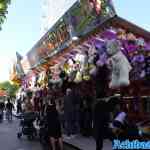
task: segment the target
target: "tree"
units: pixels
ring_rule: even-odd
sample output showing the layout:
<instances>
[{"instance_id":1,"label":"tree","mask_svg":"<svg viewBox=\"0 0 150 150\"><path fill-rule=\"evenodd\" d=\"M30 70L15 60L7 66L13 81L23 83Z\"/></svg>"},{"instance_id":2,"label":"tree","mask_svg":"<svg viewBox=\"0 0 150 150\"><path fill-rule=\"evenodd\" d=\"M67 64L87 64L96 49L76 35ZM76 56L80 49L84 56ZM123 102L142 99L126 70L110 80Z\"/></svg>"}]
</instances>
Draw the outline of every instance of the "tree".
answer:
<instances>
[{"instance_id":1,"label":"tree","mask_svg":"<svg viewBox=\"0 0 150 150\"><path fill-rule=\"evenodd\" d=\"M0 89L1 89L7 92L9 96L14 97L15 97L17 90L18 92L19 87L20 86L16 84L12 84L8 81L6 81L1 83L0 84Z\"/></svg>"},{"instance_id":2,"label":"tree","mask_svg":"<svg viewBox=\"0 0 150 150\"><path fill-rule=\"evenodd\" d=\"M1 27L4 22L6 18L7 13L8 15L8 9L7 11L8 7L9 3L10 5L11 0L0 0L0 29L1 31Z\"/></svg>"}]
</instances>

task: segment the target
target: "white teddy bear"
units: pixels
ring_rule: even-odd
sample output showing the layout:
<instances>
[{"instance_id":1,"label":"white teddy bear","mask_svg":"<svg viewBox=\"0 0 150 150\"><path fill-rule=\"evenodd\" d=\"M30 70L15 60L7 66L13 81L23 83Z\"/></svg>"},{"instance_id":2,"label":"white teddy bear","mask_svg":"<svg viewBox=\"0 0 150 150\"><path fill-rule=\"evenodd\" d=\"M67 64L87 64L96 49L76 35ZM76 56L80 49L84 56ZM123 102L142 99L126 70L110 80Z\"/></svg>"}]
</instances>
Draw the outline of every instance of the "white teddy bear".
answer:
<instances>
[{"instance_id":1,"label":"white teddy bear","mask_svg":"<svg viewBox=\"0 0 150 150\"><path fill-rule=\"evenodd\" d=\"M75 60L76 61L80 63L80 71L83 72L84 72L85 69L87 64L88 64L88 52L86 51L84 51L76 55Z\"/></svg>"},{"instance_id":2,"label":"white teddy bear","mask_svg":"<svg viewBox=\"0 0 150 150\"><path fill-rule=\"evenodd\" d=\"M130 72L132 68L129 62L125 56L121 51L120 49L120 45L119 41L113 40L111 40L107 42L107 52L110 57L108 60L108 64L112 71L111 77L111 81L109 85L110 88L117 88L123 86L128 86L130 82L129 81L129 72Z\"/></svg>"}]
</instances>

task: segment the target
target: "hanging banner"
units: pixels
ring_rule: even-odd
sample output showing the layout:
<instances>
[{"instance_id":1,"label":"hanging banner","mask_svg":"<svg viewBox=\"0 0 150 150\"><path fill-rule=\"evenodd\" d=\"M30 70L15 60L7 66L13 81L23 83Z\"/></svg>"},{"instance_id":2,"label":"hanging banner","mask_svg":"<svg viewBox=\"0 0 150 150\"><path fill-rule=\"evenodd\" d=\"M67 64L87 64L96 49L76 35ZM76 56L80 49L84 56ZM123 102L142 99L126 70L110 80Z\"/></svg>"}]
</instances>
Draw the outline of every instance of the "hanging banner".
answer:
<instances>
[{"instance_id":1,"label":"hanging banner","mask_svg":"<svg viewBox=\"0 0 150 150\"><path fill-rule=\"evenodd\" d=\"M23 70L25 74L28 73L29 69L30 71L31 66L27 56L25 56L21 61L21 65Z\"/></svg>"},{"instance_id":2,"label":"hanging banner","mask_svg":"<svg viewBox=\"0 0 150 150\"><path fill-rule=\"evenodd\" d=\"M42 60L46 58L47 57L51 57L55 55L60 51L67 47L68 47L68 43L72 40L74 36L82 36L86 34L94 29L108 19L114 16L115 15L115 11L111 0L82 0L75 2L73 6L57 21L54 25L38 42L27 55L29 62L31 67L35 67L42 62Z\"/></svg>"},{"instance_id":3,"label":"hanging banner","mask_svg":"<svg viewBox=\"0 0 150 150\"><path fill-rule=\"evenodd\" d=\"M32 49L27 55L29 62L32 68L33 67L37 67L35 66L42 62L42 59L44 59L49 56L50 57L56 54L60 50L65 48L65 43L69 41L70 39L70 34L68 30L67 24L65 22L63 18L61 18L42 38Z\"/></svg>"},{"instance_id":4,"label":"hanging banner","mask_svg":"<svg viewBox=\"0 0 150 150\"><path fill-rule=\"evenodd\" d=\"M108 19L112 17L116 14L113 5L112 0L80 0L75 3L66 14L66 20L68 20L68 23L72 23L70 24L72 25L74 34L78 36L84 35L91 31Z\"/></svg>"}]
</instances>

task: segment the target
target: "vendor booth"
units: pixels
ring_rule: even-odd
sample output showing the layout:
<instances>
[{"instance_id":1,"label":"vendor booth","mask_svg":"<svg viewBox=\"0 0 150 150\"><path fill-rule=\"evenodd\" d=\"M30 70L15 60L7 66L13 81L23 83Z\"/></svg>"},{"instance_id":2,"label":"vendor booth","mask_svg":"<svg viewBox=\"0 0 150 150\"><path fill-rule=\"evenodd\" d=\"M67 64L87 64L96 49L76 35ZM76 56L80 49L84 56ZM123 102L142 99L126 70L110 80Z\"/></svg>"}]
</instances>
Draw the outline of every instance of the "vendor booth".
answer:
<instances>
[{"instance_id":1,"label":"vendor booth","mask_svg":"<svg viewBox=\"0 0 150 150\"><path fill-rule=\"evenodd\" d=\"M147 117L150 111L148 107L150 102L150 37L150 33L126 20L117 16L112 3L110 0L94 1L89 2L82 0L81 2L77 1L36 44L28 53L27 56L30 66L30 70L26 74L24 81L28 84L30 76L34 80L32 85L48 86L51 89L57 89L57 92L64 93L65 89L69 87L80 89L81 94L88 95L98 98L110 96L119 92L122 98L122 106L127 108L130 117L138 120ZM57 96L62 94L56 94Z\"/></svg>"}]
</instances>

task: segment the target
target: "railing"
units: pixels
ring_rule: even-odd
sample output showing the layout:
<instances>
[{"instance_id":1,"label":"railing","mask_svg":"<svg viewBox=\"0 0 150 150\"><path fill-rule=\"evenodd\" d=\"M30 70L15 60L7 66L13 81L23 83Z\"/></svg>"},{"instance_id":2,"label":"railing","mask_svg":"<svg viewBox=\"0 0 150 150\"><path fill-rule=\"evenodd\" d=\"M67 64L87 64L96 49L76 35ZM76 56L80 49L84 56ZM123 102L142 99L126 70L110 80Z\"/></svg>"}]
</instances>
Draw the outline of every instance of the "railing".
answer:
<instances>
[{"instance_id":1,"label":"railing","mask_svg":"<svg viewBox=\"0 0 150 150\"><path fill-rule=\"evenodd\" d=\"M138 121L148 119L150 118L150 97L145 96L144 98L144 96L139 98L131 97L124 97L121 103L122 103L122 108L127 110L128 115L130 120L135 121L135 122Z\"/></svg>"}]
</instances>

